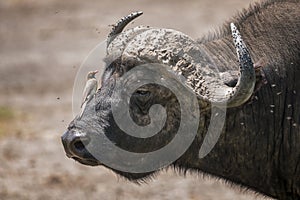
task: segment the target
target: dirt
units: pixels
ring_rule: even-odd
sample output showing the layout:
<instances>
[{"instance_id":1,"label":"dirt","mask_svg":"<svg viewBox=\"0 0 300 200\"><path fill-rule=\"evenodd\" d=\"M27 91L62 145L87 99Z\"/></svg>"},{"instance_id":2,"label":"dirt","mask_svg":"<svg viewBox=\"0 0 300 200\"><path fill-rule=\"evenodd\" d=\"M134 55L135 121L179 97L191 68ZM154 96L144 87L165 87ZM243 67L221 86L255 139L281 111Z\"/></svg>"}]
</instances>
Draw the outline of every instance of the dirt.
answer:
<instances>
[{"instance_id":1,"label":"dirt","mask_svg":"<svg viewBox=\"0 0 300 200\"><path fill-rule=\"evenodd\" d=\"M247 192L218 180L205 176L193 174L188 174L184 177L171 170L161 172L154 180L139 186L119 178L110 171L102 167L92 167L84 166L66 157L60 139L68 124L72 119L72 90L75 77L81 63L88 54L97 44L105 39L111 27L118 19L132 11L139 10L144 11L144 15L134 22L131 27L140 24L177 29L196 39L221 24L240 9L248 6L250 0L198 0L182 1L176 0L154 1L147 0L99 1L84 1L76 0L70 1L48 0L41 1L33 0L8 0L0 2L0 139L0 199L48 199L101 199L105 200L138 199L189 199L206 200L217 199L221 200L242 199L263 199L252 192Z\"/></svg>"}]
</instances>

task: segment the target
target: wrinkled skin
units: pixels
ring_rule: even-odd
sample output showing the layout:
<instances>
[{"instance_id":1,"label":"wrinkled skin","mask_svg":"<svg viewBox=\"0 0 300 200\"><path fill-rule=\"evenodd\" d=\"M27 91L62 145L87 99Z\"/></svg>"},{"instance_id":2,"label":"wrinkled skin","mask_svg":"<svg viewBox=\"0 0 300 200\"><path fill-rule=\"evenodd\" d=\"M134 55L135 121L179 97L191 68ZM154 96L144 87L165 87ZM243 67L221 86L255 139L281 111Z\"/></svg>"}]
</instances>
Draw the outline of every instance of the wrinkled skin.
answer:
<instances>
[{"instance_id":1,"label":"wrinkled skin","mask_svg":"<svg viewBox=\"0 0 300 200\"><path fill-rule=\"evenodd\" d=\"M183 171L190 170L205 173L222 178L270 197L281 199L300 199L300 193L300 60L300 17L299 13L300 4L297 0L283 1L277 0L254 6L242 15L237 17L233 21L238 27L249 49L253 61L265 60L264 66L257 71L255 90L249 100L237 106L231 106L227 111L225 126L219 139L213 150L203 159L198 159L198 153L209 125L210 113L210 101L203 100L205 92L199 92L199 106L201 113L198 132L194 142L182 156L171 165ZM180 55L162 55L166 51L152 51L137 43L126 41L132 45L127 46L126 55L123 48L117 48L125 38L144 32L149 27L140 27L133 30L124 31L120 36L116 37L108 47L107 66L101 81L101 87L96 94L95 101L91 101L81 119L75 118L70 124L67 131L62 137L67 155L86 165L102 165L84 147L78 138L83 140L92 134L104 134L121 148L136 152L149 152L166 145L176 133L180 122L180 107L175 95L165 87L151 84L142 87L135 91L130 100L130 114L133 120L140 126L144 126L150 123L149 108L155 104L161 104L167 111L167 120L161 132L149 139L133 138L122 131L117 125L112 116L110 104L115 103L120 99L112 99L112 93L117 79L132 68L140 64L151 61L155 62L166 63L176 72L181 71L184 76L188 77L190 71L186 70L186 64ZM235 50L227 23L220 33L213 37L200 39L197 43L200 49L198 54L199 66L217 65L219 72L238 71L238 65ZM133 181L142 181L154 172L136 174L123 172L111 169L117 173ZM212 79L208 85L219 84L221 80ZM165 41L169 38L165 33L160 36L161 41ZM237 81L231 80L228 87L234 87ZM197 90L187 83L197 94ZM93 110L96 106L96 116Z\"/></svg>"}]
</instances>

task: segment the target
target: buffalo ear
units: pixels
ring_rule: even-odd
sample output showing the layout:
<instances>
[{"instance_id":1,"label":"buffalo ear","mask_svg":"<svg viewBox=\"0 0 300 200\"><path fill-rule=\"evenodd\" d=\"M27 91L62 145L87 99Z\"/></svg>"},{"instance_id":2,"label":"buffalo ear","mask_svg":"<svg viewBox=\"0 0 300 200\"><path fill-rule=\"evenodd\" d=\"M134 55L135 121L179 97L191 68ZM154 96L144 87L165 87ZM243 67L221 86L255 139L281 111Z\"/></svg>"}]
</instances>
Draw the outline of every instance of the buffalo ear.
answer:
<instances>
[{"instance_id":1,"label":"buffalo ear","mask_svg":"<svg viewBox=\"0 0 300 200\"><path fill-rule=\"evenodd\" d=\"M267 62L265 58L260 58L258 61L253 64L254 67L256 72L261 70L265 65L266 67Z\"/></svg>"},{"instance_id":2,"label":"buffalo ear","mask_svg":"<svg viewBox=\"0 0 300 200\"><path fill-rule=\"evenodd\" d=\"M232 70L220 73L220 77L225 85L229 86L230 87L235 87L238 81L239 75L239 71L230 71Z\"/></svg>"}]
</instances>

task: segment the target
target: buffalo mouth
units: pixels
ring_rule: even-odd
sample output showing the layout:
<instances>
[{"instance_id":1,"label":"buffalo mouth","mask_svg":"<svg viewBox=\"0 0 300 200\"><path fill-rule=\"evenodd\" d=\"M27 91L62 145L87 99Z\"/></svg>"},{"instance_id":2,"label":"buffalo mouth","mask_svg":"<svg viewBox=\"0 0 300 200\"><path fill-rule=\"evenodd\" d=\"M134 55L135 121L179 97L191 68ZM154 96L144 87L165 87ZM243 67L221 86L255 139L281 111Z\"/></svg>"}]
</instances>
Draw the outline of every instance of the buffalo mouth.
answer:
<instances>
[{"instance_id":1,"label":"buffalo mouth","mask_svg":"<svg viewBox=\"0 0 300 200\"><path fill-rule=\"evenodd\" d=\"M70 157L73 159L84 165L92 166L96 166L101 165L98 160L92 159L88 159L80 158L73 156L74 157Z\"/></svg>"}]
</instances>

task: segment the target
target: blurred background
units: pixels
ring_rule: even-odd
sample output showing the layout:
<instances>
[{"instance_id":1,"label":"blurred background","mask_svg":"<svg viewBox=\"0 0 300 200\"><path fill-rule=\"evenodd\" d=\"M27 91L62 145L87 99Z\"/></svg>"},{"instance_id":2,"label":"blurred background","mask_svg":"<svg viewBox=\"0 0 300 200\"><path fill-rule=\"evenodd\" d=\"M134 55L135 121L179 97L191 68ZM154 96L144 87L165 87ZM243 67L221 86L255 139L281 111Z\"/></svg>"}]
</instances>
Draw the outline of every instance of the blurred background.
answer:
<instances>
[{"instance_id":1,"label":"blurred background","mask_svg":"<svg viewBox=\"0 0 300 200\"><path fill-rule=\"evenodd\" d=\"M94 1L90 0L83 1L77 0L68 1L54 0L0 0L0 7L0 180L0 199L44 199L99 199L103 200L140 199L166 200L173 199L207 200L258 199L262 198L252 193L245 192L224 182L200 175L188 174L184 177L170 170L164 171L154 180L140 186L133 184L118 177L108 170L102 167L90 167L84 166L66 157L60 139L68 124L72 119L72 90L75 77L80 65L88 54L97 44L105 39L111 27L117 20L133 11L140 10L144 11L144 15L136 20L129 27L140 25L146 25L176 29L194 38L198 38L217 27L234 15L243 8L247 8L251 0L189 0L185 1L175 0L154 1L150 0L125 0L121 1L109 0Z\"/></svg>"}]
</instances>

